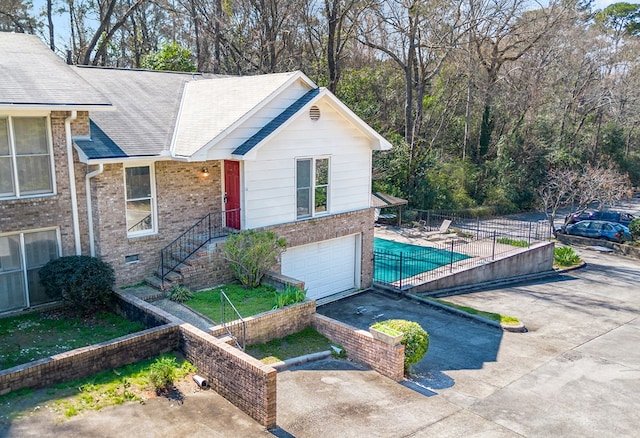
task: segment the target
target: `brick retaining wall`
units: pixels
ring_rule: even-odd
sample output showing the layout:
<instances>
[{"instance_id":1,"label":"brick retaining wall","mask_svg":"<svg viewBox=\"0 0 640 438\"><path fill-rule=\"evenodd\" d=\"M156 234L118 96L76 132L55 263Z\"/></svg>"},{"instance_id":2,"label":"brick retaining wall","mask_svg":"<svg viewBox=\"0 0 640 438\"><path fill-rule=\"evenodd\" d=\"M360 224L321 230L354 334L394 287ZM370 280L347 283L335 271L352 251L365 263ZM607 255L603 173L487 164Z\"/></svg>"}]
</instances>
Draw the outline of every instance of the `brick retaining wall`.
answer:
<instances>
[{"instance_id":1,"label":"brick retaining wall","mask_svg":"<svg viewBox=\"0 0 640 438\"><path fill-rule=\"evenodd\" d=\"M71 380L87 377L98 372L119 367L146 359L176 349L179 341L179 326L175 323L152 328L105 342L69 351L0 371L0 395L23 388L40 388Z\"/></svg>"},{"instance_id":2,"label":"brick retaining wall","mask_svg":"<svg viewBox=\"0 0 640 438\"><path fill-rule=\"evenodd\" d=\"M276 427L276 371L254 358L197 328L183 322L172 315L136 297L121 292L116 294L120 297L121 308L128 316L136 317L138 321L162 321L179 324L179 341L176 347L198 370L198 374L204 377L211 388L223 396L232 403L267 428ZM315 312L315 302L312 308Z\"/></svg>"},{"instance_id":3,"label":"brick retaining wall","mask_svg":"<svg viewBox=\"0 0 640 438\"><path fill-rule=\"evenodd\" d=\"M315 301L308 301L289 306L279 309L266 312L250 317L244 319L246 326L245 341L246 345L253 345L267 342L273 339L281 338L298 332L311 325L311 319L316 310L316 305ZM220 336L225 334L225 329L221 324L212 328L210 333L214 336Z\"/></svg>"},{"instance_id":4,"label":"brick retaining wall","mask_svg":"<svg viewBox=\"0 0 640 438\"><path fill-rule=\"evenodd\" d=\"M183 324L180 328L180 349L185 356L198 370L198 374L204 377L210 387L268 429L276 426L276 418L277 374L276 370L241 351L189 324Z\"/></svg>"},{"instance_id":5,"label":"brick retaining wall","mask_svg":"<svg viewBox=\"0 0 640 438\"><path fill-rule=\"evenodd\" d=\"M353 360L370 366L379 373L396 381L402 381L404 377L404 358L405 346L401 344L389 345L373 338L369 332L351 326L316 313L312 317L311 324L313 328L333 342L342 345L345 349L348 357Z\"/></svg>"}]
</instances>

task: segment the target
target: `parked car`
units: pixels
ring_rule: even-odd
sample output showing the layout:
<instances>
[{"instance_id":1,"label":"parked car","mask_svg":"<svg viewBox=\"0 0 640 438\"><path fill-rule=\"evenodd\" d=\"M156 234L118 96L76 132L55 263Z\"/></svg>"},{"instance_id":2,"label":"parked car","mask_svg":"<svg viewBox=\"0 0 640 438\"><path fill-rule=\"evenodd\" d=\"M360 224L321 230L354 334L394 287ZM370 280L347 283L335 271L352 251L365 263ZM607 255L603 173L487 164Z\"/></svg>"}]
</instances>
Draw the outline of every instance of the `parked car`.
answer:
<instances>
[{"instance_id":1,"label":"parked car","mask_svg":"<svg viewBox=\"0 0 640 438\"><path fill-rule=\"evenodd\" d=\"M599 239L603 239L616 242L623 242L632 240L629 229L625 226L618 223L596 220L586 220L567 225L564 229L565 234L592 238Z\"/></svg>"},{"instance_id":2,"label":"parked car","mask_svg":"<svg viewBox=\"0 0 640 438\"><path fill-rule=\"evenodd\" d=\"M633 214L619 212L591 210L583 210L585 211L576 212L566 216L565 219L565 225L579 222L585 220L596 220L619 223L620 224L628 227L631 221L635 218Z\"/></svg>"}]
</instances>

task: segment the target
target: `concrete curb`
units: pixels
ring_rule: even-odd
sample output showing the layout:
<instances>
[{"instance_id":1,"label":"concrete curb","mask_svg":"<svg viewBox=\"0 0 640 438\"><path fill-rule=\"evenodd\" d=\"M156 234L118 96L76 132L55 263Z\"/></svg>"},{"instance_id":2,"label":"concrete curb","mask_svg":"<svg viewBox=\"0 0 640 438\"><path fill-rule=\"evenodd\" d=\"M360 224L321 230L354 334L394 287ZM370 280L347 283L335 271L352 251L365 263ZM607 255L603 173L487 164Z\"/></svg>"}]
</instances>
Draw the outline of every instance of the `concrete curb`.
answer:
<instances>
[{"instance_id":1,"label":"concrete curb","mask_svg":"<svg viewBox=\"0 0 640 438\"><path fill-rule=\"evenodd\" d=\"M395 291L396 294L442 310L465 318L471 319L484 324L510 332L523 333L527 332L525 325L521 323L517 325L508 325L477 315L471 314L453 307L449 306L412 294L405 294ZM391 291L385 290L381 292L386 293Z\"/></svg>"},{"instance_id":2,"label":"concrete curb","mask_svg":"<svg viewBox=\"0 0 640 438\"><path fill-rule=\"evenodd\" d=\"M313 353L297 357L278 362L269 365L278 371L282 371L295 366L301 365L308 362L320 360L325 359L331 357L331 351L327 350L321 352Z\"/></svg>"},{"instance_id":3,"label":"concrete curb","mask_svg":"<svg viewBox=\"0 0 640 438\"><path fill-rule=\"evenodd\" d=\"M461 294L472 291L478 291L489 288L500 287L511 284L533 281L552 277L560 274L565 271L557 271L553 269L551 270L538 273L512 277L480 283L455 287L424 293L425 296L436 297L443 297L453 295Z\"/></svg>"}]
</instances>

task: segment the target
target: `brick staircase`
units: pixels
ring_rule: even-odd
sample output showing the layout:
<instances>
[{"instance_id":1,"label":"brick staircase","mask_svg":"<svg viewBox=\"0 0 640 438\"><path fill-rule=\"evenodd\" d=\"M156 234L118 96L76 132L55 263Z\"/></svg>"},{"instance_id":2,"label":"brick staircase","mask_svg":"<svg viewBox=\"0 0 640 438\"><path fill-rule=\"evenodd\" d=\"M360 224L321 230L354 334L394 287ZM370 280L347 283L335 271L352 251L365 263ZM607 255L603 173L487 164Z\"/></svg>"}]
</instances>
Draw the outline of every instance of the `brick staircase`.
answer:
<instances>
[{"instance_id":1,"label":"brick staircase","mask_svg":"<svg viewBox=\"0 0 640 438\"><path fill-rule=\"evenodd\" d=\"M162 274L159 266L154 273L154 275L145 279L146 283L153 287L163 291L169 290L176 285L184 285L193 290L198 290L231 281L233 279L233 275L227 261L223 258L220 243L226 241L226 236L213 239L190 255L175 267L172 271L165 275L164 283L162 280ZM165 265L165 272L169 269ZM181 260L175 260L176 263Z\"/></svg>"}]
</instances>

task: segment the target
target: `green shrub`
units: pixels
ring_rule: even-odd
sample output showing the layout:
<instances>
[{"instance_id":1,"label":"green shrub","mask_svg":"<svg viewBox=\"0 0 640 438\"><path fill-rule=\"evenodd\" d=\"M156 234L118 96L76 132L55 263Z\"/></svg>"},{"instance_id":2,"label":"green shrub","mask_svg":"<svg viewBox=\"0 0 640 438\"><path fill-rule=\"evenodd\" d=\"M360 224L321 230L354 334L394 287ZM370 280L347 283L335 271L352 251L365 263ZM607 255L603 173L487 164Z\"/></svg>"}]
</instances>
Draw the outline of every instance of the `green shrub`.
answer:
<instances>
[{"instance_id":1,"label":"green shrub","mask_svg":"<svg viewBox=\"0 0 640 438\"><path fill-rule=\"evenodd\" d=\"M405 372L409 370L410 366L420 361L428 351L429 343L429 334L417 323L412 321L402 320L387 320L377 323L377 324L389 327L404 334L404 339L400 342L405 345L405 359L404 364Z\"/></svg>"},{"instance_id":2,"label":"green shrub","mask_svg":"<svg viewBox=\"0 0 640 438\"><path fill-rule=\"evenodd\" d=\"M631 234L634 239L640 239L640 218L636 218L631 221L629 225L629 229Z\"/></svg>"},{"instance_id":3,"label":"green shrub","mask_svg":"<svg viewBox=\"0 0 640 438\"><path fill-rule=\"evenodd\" d=\"M149 368L149 376L148 374L149 381L156 391L165 389L172 385L176 378L176 369L178 366L175 357L167 356L163 356L152 363Z\"/></svg>"},{"instance_id":4,"label":"green shrub","mask_svg":"<svg viewBox=\"0 0 640 438\"><path fill-rule=\"evenodd\" d=\"M86 256L66 256L51 261L39 270L40 281L49 297L58 300L62 300L67 304L85 312L92 312L104 307L112 297L115 280L114 272L111 266L97 258Z\"/></svg>"},{"instance_id":5,"label":"green shrub","mask_svg":"<svg viewBox=\"0 0 640 438\"><path fill-rule=\"evenodd\" d=\"M266 231L244 230L237 234L231 235L227 241L223 249L223 256L230 262L232 270L236 279L244 286L248 288L254 288L259 286L261 280L265 273L279 261L281 254L285 251L287 244L285 238L279 238L273 231Z\"/></svg>"},{"instance_id":6,"label":"green shrub","mask_svg":"<svg viewBox=\"0 0 640 438\"><path fill-rule=\"evenodd\" d=\"M572 266L580 264L582 260L575 252L573 248L567 247L558 247L554 249L554 263L559 266Z\"/></svg>"},{"instance_id":7,"label":"green shrub","mask_svg":"<svg viewBox=\"0 0 640 438\"><path fill-rule=\"evenodd\" d=\"M176 285L171 288L168 293L167 296L170 300L175 302L182 303L187 301L193 297L193 293L185 286L181 285Z\"/></svg>"},{"instance_id":8,"label":"green shrub","mask_svg":"<svg viewBox=\"0 0 640 438\"><path fill-rule=\"evenodd\" d=\"M284 291L275 293L275 304L274 308L281 308L293 304L304 301L305 300L307 291L299 288L295 286L287 285Z\"/></svg>"}]
</instances>

